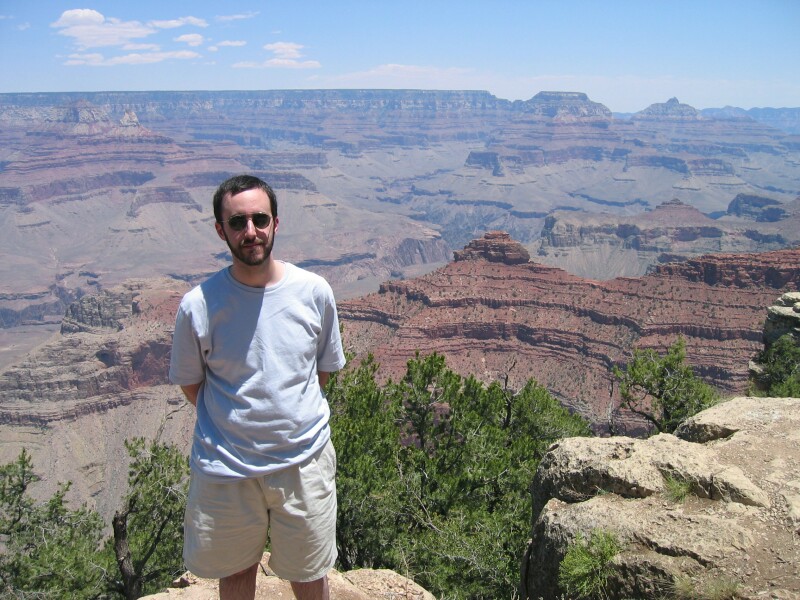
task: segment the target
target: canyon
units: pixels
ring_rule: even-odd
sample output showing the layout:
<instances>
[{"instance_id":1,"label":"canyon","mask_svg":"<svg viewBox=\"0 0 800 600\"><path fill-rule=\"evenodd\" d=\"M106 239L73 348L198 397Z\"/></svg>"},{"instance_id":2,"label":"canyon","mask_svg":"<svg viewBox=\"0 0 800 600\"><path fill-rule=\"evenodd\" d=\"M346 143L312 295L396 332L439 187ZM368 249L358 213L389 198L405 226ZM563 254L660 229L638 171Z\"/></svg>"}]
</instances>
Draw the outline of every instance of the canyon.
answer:
<instances>
[{"instance_id":1,"label":"canyon","mask_svg":"<svg viewBox=\"0 0 800 600\"><path fill-rule=\"evenodd\" d=\"M0 317L0 357L6 365L34 342L6 341L10 328L57 324L67 305L80 296L116 285L130 277L164 276L195 283L224 264L228 255L213 233L210 197L219 181L236 172L254 172L274 184L280 199L281 234L275 249L282 257L325 275L341 299L375 291L384 280L416 276L446 263L453 252L490 229L507 231L541 261L593 279L640 275L659 262L713 252L756 252L797 245L800 150L795 110L697 110L673 98L622 118L580 92L539 92L526 101L508 101L480 91L369 90L284 90L253 92L123 92L0 94ZM671 219L669 230L648 231L651 220ZM42 340L52 328L26 331Z\"/></svg>"}]
</instances>

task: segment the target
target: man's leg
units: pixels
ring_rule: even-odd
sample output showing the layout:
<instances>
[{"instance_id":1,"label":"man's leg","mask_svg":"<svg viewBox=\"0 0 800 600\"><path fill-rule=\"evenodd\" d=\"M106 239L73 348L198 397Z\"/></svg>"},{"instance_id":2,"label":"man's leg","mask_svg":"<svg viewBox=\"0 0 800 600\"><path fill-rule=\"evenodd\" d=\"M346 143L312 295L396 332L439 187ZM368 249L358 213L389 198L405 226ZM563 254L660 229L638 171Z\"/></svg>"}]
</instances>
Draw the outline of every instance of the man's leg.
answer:
<instances>
[{"instance_id":1,"label":"man's leg","mask_svg":"<svg viewBox=\"0 0 800 600\"><path fill-rule=\"evenodd\" d=\"M253 600L255 596L256 578L259 563L255 563L251 567L219 580L219 594L220 600Z\"/></svg>"},{"instance_id":2,"label":"man's leg","mask_svg":"<svg viewBox=\"0 0 800 600\"><path fill-rule=\"evenodd\" d=\"M309 582L291 582L292 589L297 600L329 600L329 593L328 580L327 575L319 579Z\"/></svg>"},{"instance_id":3,"label":"man's leg","mask_svg":"<svg viewBox=\"0 0 800 600\"><path fill-rule=\"evenodd\" d=\"M276 575L290 582L295 596L300 600L327 600L329 596L327 574L334 565L336 558L336 498L335 477L336 457L331 443L300 465L281 470L270 476L269 491L276 498L270 503L271 547L270 567Z\"/></svg>"}]
</instances>

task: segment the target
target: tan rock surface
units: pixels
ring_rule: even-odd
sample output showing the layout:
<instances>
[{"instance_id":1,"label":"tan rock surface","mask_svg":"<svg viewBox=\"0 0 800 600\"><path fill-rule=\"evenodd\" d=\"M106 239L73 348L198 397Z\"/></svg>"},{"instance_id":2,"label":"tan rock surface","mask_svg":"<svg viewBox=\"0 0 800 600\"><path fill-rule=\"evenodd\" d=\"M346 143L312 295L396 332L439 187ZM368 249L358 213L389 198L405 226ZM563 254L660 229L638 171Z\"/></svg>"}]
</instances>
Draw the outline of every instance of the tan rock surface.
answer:
<instances>
[{"instance_id":1,"label":"tan rock surface","mask_svg":"<svg viewBox=\"0 0 800 600\"><path fill-rule=\"evenodd\" d=\"M666 593L679 577L689 577L698 593L713 581L731 580L738 583L738 598L800 598L800 528L796 500L800 470L800 399L739 397L712 408L687 421L674 435L663 434L646 440L623 438L563 440L552 447L542 462L531 487L534 503L532 538L524 563L524 579L529 598L555 598L558 563L579 534L587 540L594 529L613 532L625 547L615 560L610 598L653 598ZM665 477L689 483L691 492L684 502L670 500L665 492Z\"/></svg>"},{"instance_id":2,"label":"tan rock surface","mask_svg":"<svg viewBox=\"0 0 800 600\"><path fill-rule=\"evenodd\" d=\"M363 569L344 573L333 570L328 574L331 600L434 600L434 596L412 581L392 571L386 570ZM176 581L173 587L161 593L143 597L148 600L216 600L218 596L218 581L199 578L189 572ZM294 599L289 582L277 578L268 567L269 553L265 553L256 580L256 600Z\"/></svg>"}]
</instances>

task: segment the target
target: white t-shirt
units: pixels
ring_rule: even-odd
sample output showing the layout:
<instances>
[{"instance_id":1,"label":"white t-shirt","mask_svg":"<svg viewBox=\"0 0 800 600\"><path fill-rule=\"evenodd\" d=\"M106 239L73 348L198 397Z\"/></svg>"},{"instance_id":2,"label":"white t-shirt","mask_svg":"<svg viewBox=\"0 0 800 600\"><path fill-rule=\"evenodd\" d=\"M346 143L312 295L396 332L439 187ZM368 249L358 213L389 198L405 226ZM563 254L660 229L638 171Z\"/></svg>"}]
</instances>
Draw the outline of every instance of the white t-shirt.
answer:
<instances>
[{"instance_id":1,"label":"white t-shirt","mask_svg":"<svg viewBox=\"0 0 800 600\"><path fill-rule=\"evenodd\" d=\"M226 267L183 296L176 318L169 377L174 384L189 385L202 382L197 401L197 414L191 458L192 471L217 480L263 475L302 461L325 445L330 437L328 404L320 387L317 372L336 372L345 365L332 289L322 277L285 262L284 278L273 286L262 288L245 286L234 279Z\"/></svg>"}]
</instances>

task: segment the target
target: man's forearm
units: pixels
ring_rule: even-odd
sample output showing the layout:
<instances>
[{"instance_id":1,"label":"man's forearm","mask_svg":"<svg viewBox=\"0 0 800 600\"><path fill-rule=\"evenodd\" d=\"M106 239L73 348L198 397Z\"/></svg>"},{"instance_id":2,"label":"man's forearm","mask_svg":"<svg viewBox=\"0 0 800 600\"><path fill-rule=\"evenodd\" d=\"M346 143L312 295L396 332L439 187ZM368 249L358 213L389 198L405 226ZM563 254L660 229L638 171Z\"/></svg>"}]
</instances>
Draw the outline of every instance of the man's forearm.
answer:
<instances>
[{"instance_id":1,"label":"man's forearm","mask_svg":"<svg viewBox=\"0 0 800 600\"><path fill-rule=\"evenodd\" d=\"M330 378L330 374L331 373L327 372L318 371L318 376L320 387L323 388L326 386Z\"/></svg>"}]
</instances>

